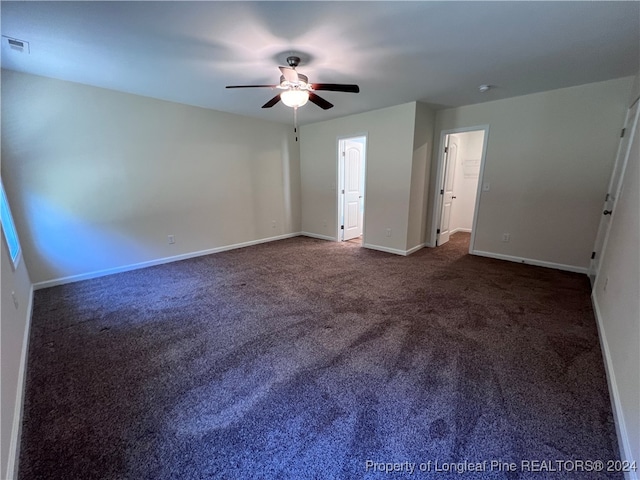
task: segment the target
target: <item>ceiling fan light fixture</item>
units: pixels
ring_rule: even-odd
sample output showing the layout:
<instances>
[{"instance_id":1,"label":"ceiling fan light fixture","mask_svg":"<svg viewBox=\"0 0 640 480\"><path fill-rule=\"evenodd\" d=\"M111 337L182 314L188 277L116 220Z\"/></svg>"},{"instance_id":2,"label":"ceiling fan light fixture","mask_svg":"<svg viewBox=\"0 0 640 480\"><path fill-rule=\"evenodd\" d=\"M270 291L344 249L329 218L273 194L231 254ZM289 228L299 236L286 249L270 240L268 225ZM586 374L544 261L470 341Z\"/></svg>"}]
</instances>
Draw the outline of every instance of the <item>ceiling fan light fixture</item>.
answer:
<instances>
[{"instance_id":1,"label":"ceiling fan light fixture","mask_svg":"<svg viewBox=\"0 0 640 480\"><path fill-rule=\"evenodd\" d=\"M305 90L292 89L284 91L280 94L280 99L285 105L293 108L297 108L304 105L308 102L309 98L309 92Z\"/></svg>"},{"instance_id":2,"label":"ceiling fan light fixture","mask_svg":"<svg viewBox=\"0 0 640 480\"><path fill-rule=\"evenodd\" d=\"M297 72L296 68L300 62L300 57L291 56L287 58L288 67L280 66L279 69L281 73L279 85L229 85L225 88L237 89L252 88L264 88L279 89L279 93L264 104L261 108L271 108L281 101L287 106L294 109L294 125L296 112L298 108L304 105L309 101L324 110L327 110L335 106L314 92L322 90L326 91L356 93L360 91L359 86L354 84L320 83L310 83L307 76Z\"/></svg>"}]
</instances>

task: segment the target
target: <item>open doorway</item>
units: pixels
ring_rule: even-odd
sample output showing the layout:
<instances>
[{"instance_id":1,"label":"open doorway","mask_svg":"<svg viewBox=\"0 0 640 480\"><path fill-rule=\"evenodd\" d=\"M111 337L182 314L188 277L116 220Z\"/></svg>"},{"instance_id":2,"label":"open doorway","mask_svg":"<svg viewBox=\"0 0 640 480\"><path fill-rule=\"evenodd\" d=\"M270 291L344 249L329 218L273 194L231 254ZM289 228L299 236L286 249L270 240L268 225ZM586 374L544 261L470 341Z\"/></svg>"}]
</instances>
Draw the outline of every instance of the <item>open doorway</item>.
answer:
<instances>
[{"instance_id":1,"label":"open doorway","mask_svg":"<svg viewBox=\"0 0 640 480\"><path fill-rule=\"evenodd\" d=\"M339 139L338 146L338 239L342 241L349 241L353 243L363 244L365 197L366 144L366 135Z\"/></svg>"},{"instance_id":2,"label":"open doorway","mask_svg":"<svg viewBox=\"0 0 640 480\"><path fill-rule=\"evenodd\" d=\"M448 242L452 235L458 234L465 237L469 243L469 252L473 251L474 233L477 217L476 213L480 198L482 173L484 165L488 132L488 126L474 127L441 132L441 145L438 165L436 198L434 202L433 223L431 245L440 246Z\"/></svg>"}]
</instances>

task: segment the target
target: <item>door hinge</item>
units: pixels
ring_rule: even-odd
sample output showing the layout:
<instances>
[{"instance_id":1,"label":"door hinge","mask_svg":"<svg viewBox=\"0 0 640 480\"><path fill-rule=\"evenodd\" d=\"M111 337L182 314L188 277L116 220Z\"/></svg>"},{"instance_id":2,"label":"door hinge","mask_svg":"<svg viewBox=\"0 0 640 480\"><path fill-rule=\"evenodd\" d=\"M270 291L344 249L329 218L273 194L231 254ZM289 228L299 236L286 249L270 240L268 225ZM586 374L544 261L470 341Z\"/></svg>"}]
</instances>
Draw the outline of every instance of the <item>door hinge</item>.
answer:
<instances>
[{"instance_id":1,"label":"door hinge","mask_svg":"<svg viewBox=\"0 0 640 480\"><path fill-rule=\"evenodd\" d=\"M448 148L450 147L445 147L444 149L444 153L448 153Z\"/></svg>"},{"instance_id":2,"label":"door hinge","mask_svg":"<svg viewBox=\"0 0 640 480\"><path fill-rule=\"evenodd\" d=\"M345 190L343 188L341 191L342 194L345 194Z\"/></svg>"},{"instance_id":3,"label":"door hinge","mask_svg":"<svg viewBox=\"0 0 640 480\"><path fill-rule=\"evenodd\" d=\"M609 200L610 196L611 196L610 193L607 193L605 198L605 202Z\"/></svg>"},{"instance_id":4,"label":"door hinge","mask_svg":"<svg viewBox=\"0 0 640 480\"><path fill-rule=\"evenodd\" d=\"M441 196L442 194L443 196L444 191L442 188L440 191Z\"/></svg>"},{"instance_id":5,"label":"door hinge","mask_svg":"<svg viewBox=\"0 0 640 480\"><path fill-rule=\"evenodd\" d=\"M343 230L344 230L344 225L341 225L340 229Z\"/></svg>"},{"instance_id":6,"label":"door hinge","mask_svg":"<svg viewBox=\"0 0 640 480\"><path fill-rule=\"evenodd\" d=\"M626 128L623 128L621 131L620 137L623 138L625 136Z\"/></svg>"},{"instance_id":7,"label":"door hinge","mask_svg":"<svg viewBox=\"0 0 640 480\"><path fill-rule=\"evenodd\" d=\"M440 234L440 229L437 229L437 234Z\"/></svg>"},{"instance_id":8,"label":"door hinge","mask_svg":"<svg viewBox=\"0 0 640 480\"><path fill-rule=\"evenodd\" d=\"M592 260L595 259L596 255L596 253L594 250L591 255L591 258Z\"/></svg>"}]
</instances>

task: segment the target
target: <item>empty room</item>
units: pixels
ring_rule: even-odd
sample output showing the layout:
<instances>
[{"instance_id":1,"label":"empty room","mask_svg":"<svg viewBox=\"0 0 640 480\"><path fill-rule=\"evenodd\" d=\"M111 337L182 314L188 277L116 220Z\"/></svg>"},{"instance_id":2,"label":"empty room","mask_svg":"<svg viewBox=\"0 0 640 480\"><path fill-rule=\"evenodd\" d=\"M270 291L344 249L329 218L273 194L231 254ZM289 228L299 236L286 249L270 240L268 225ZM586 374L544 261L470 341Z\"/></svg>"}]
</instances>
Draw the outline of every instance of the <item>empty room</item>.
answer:
<instances>
[{"instance_id":1,"label":"empty room","mask_svg":"<svg viewBox=\"0 0 640 480\"><path fill-rule=\"evenodd\" d=\"M373 479L377 478L474 479L638 479L640 440L640 1L474 2L215 1L1 2L1 188L2 214L0 479Z\"/></svg>"}]
</instances>

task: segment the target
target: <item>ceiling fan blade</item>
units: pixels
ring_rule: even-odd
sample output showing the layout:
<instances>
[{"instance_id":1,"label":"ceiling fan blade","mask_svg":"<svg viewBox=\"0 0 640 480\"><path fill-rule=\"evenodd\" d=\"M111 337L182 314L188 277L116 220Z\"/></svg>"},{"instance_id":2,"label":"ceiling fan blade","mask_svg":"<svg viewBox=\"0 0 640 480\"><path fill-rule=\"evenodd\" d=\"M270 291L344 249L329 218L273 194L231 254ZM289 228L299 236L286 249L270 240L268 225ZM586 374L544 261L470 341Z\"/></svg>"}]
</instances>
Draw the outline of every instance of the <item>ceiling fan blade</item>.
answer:
<instances>
[{"instance_id":1,"label":"ceiling fan blade","mask_svg":"<svg viewBox=\"0 0 640 480\"><path fill-rule=\"evenodd\" d=\"M315 90L320 90L341 92L354 93L359 93L360 90L358 85L352 84L344 84L322 83L316 83L311 86Z\"/></svg>"},{"instance_id":2,"label":"ceiling fan blade","mask_svg":"<svg viewBox=\"0 0 640 480\"><path fill-rule=\"evenodd\" d=\"M233 86L226 86L225 88L231 89L232 88L274 88L278 86L279 85L237 85Z\"/></svg>"},{"instance_id":3,"label":"ceiling fan blade","mask_svg":"<svg viewBox=\"0 0 640 480\"><path fill-rule=\"evenodd\" d=\"M334 105L312 92L309 92L309 100L318 106L325 110L327 110L333 107Z\"/></svg>"},{"instance_id":4,"label":"ceiling fan blade","mask_svg":"<svg viewBox=\"0 0 640 480\"><path fill-rule=\"evenodd\" d=\"M262 106L261 108L270 108L277 104L280 100L280 95L278 94Z\"/></svg>"},{"instance_id":5,"label":"ceiling fan blade","mask_svg":"<svg viewBox=\"0 0 640 480\"><path fill-rule=\"evenodd\" d=\"M295 83L297 83L299 79L296 70L290 67L281 67L283 66L279 67L279 68L282 74L288 82Z\"/></svg>"}]
</instances>

